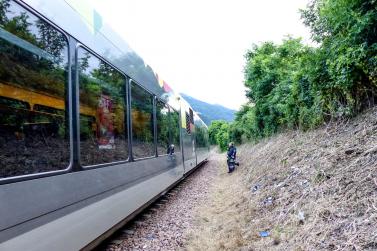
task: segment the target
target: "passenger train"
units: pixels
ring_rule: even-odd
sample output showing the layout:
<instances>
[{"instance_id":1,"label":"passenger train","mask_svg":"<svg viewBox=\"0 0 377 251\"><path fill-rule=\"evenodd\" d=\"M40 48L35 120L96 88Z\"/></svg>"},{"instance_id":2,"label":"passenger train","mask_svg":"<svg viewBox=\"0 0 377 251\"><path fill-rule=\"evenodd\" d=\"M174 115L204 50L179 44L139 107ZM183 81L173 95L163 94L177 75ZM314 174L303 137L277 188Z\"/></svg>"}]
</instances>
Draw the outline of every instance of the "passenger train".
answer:
<instances>
[{"instance_id":1,"label":"passenger train","mask_svg":"<svg viewBox=\"0 0 377 251\"><path fill-rule=\"evenodd\" d=\"M89 250L123 225L207 159L209 152L207 128L198 115L180 95L176 93L124 41L103 22L101 16L90 6L79 0L0 0L0 208L0 250Z\"/></svg>"}]
</instances>

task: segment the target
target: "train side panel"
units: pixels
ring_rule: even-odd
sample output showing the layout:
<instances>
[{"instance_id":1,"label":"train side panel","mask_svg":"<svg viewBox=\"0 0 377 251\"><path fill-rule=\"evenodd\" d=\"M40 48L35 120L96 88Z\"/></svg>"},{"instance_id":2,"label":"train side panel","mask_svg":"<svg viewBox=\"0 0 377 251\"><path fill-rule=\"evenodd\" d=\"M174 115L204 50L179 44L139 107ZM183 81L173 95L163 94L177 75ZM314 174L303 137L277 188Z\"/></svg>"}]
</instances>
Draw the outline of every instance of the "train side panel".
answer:
<instances>
[{"instance_id":1,"label":"train side panel","mask_svg":"<svg viewBox=\"0 0 377 251\"><path fill-rule=\"evenodd\" d=\"M206 129L186 102L173 92L133 50L105 25L101 28L94 27L63 0L49 1L43 0L13 1L5 0L2 12L7 14L4 23L25 16L25 25L32 25L27 29L15 31L0 23L1 68L0 85L0 172L0 250L79 250L106 232L124 222L183 178L209 155L204 146ZM49 41L50 35L55 38L53 42Z\"/></svg>"},{"instance_id":2,"label":"train side panel","mask_svg":"<svg viewBox=\"0 0 377 251\"><path fill-rule=\"evenodd\" d=\"M15 183L2 185L0 191L0 201L5 201L8 203L1 203L0 210L0 242L13 237L18 234L28 231L40 225L56 219L104 198L129 188L142 181L148 184L148 180L163 173L168 173L170 178L167 180L179 180L183 174L183 168L180 152L170 156L165 156L114 166L89 170L78 172ZM166 181L162 190L150 184L148 189L158 192L162 191L172 184Z\"/></svg>"},{"instance_id":3,"label":"train side panel","mask_svg":"<svg viewBox=\"0 0 377 251\"><path fill-rule=\"evenodd\" d=\"M204 161L208 158L209 152L209 147L208 130L207 126L205 124L195 112L194 116L195 130L195 147L196 151L197 161L198 164Z\"/></svg>"},{"instance_id":4,"label":"train side panel","mask_svg":"<svg viewBox=\"0 0 377 251\"><path fill-rule=\"evenodd\" d=\"M125 219L125 216L130 215L147 202L152 200L171 185L180 179L182 172L182 168L178 167L164 172L127 188L88 205L80 209L76 209L67 214L57 217L53 220L47 223L34 228L33 230L20 235L18 233L15 237L0 244L0 250L63 250L80 250L120 222ZM14 233L20 230L15 226Z\"/></svg>"}]
</instances>

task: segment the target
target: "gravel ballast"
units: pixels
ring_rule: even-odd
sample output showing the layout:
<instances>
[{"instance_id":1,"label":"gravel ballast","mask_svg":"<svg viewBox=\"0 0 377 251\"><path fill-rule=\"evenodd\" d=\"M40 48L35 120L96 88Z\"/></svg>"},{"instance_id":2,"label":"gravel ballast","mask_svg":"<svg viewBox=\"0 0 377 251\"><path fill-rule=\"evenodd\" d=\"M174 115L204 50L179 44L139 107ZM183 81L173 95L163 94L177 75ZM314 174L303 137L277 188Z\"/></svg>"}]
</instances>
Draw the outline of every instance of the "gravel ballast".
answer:
<instances>
[{"instance_id":1,"label":"gravel ballast","mask_svg":"<svg viewBox=\"0 0 377 251\"><path fill-rule=\"evenodd\" d=\"M183 249L183 245L187 239L187 233L191 230L197 207L206 202L209 190L217 173L217 165L210 160L155 203L148 209L127 225L98 249L109 251L132 250L172 250Z\"/></svg>"}]
</instances>

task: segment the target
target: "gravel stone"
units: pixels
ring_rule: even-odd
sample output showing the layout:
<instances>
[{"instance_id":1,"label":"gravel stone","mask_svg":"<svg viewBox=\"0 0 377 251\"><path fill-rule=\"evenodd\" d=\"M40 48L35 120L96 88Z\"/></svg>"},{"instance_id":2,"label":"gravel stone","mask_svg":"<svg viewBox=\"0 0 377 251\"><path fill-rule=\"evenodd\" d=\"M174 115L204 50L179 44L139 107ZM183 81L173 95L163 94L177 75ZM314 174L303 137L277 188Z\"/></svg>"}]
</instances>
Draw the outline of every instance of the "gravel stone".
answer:
<instances>
[{"instance_id":1,"label":"gravel stone","mask_svg":"<svg viewBox=\"0 0 377 251\"><path fill-rule=\"evenodd\" d=\"M188 233L192 228L196 209L203 203L205 203L208 196L208 191L217 173L216 166L209 161L192 174L160 199L147 211L125 226L124 230L120 230L122 237L116 236L112 237L117 241L108 240L101 250L111 251L140 250L172 250L183 249L183 246L188 237Z\"/></svg>"}]
</instances>

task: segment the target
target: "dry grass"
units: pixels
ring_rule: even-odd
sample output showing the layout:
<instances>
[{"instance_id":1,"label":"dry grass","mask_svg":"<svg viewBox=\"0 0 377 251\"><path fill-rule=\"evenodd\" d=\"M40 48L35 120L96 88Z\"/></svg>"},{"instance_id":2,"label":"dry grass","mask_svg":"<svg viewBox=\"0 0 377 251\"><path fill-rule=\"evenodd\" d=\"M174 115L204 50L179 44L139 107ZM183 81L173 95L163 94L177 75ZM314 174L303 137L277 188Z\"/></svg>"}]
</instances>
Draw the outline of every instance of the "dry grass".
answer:
<instances>
[{"instance_id":1,"label":"dry grass","mask_svg":"<svg viewBox=\"0 0 377 251\"><path fill-rule=\"evenodd\" d=\"M218 166L218 176L211 188L210 193L210 199L205 204L200 207L194 224L196 227L189 234L189 242L185 245L188 250L234 250L235 247L240 247L244 245L243 231L240 223L244 222L243 215L237 213L235 209L244 210L247 208L240 208L246 205L248 190L239 182L242 182L241 177L237 172L230 174L227 173L226 160L223 154L213 153L209 163Z\"/></svg>"},{"instance_id":2,"label":"dry grass","mask_svg":"<svg viewBox=\"0 0 377 251\"><path fill-rule=\"evenodd\" d=\"M197 229L193 230L186 246L188 250L377 250L377 109L375 108L361 115L354 120L338 122L316 130L305 133L296 131L284 133L254 145L244 145L238 148L241 166L233 175L226 174L225 159L223 155L213 156L212 162L219 164L219 174L212 189L208 203L200 208L196 223ZM259 231L270 231L270 237L259 237Z\"/></svg>"}]
</instances>

